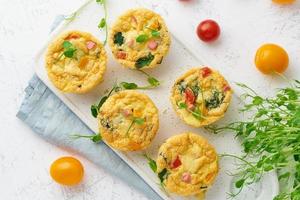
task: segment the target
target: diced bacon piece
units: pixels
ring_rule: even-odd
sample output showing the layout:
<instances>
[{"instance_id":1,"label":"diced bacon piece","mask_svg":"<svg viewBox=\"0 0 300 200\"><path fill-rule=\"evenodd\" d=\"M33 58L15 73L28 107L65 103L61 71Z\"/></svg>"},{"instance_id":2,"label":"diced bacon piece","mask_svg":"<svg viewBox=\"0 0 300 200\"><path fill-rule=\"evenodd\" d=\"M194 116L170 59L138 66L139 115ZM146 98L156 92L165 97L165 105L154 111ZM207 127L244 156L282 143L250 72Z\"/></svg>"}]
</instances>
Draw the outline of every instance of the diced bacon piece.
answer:
<instances>
[{"instance_id":1,"label":"diced bacon piece","mask_svg":"<svg viewBox=\"0 0 300 200\"><path fill-rule=\"evenodd\" d=\"M170 164L170 168L173 169L177 168L178 167L182 164L178 155L175 160L171 162L173 163Z\"/></svg>"},{"instance_id":2,"label":"diced bacon piece","mask_svg":"<svg viewBox=\"0 0 300 200\"><path fill-rule=\"evenodd\" d=\"M66 39L66 40L75 39L79 38L79 35L73 33L69 35Z\"/></svg>"},{"instance_id":3,"label":"diced bacon piece","mask_svg":"<svg viewBox=\"0 0 300 200\"><path fill-rule=\"evenodd\" d=\"M126 117L130 116L132 113L132 111L128 109L126 109L122 111L123 116Z\"/></svg>"},{"instance_id":4,"label":"diced bacon piece","mask_svg":"<svg viewBox=\"0 0 300 200\"><path fill-rule=\"evenodd\" d=\"M133 39L131 39L127 42L127 46L131 48L134 46L135 42Z\"/></svg>"},{"instance_id":5,"label":"diced bacon piece","mask_svg":"<svg viewBox=\"0 0 300 200\"><path fill-rule=\"evenodd\" d=\"M92 41L88 41L86 44L87 49L91 50L92 49L96 46L96 43Z\"/></svg>"},{"instance_id":6,"label":"diced bacon piece","mask_svg":"<svg viewBox=\"0 0 300 200\"><path fill-rule=\"evenodd\" d=\"M202 68L201 72L202 74L203 79L204 78L209 76L212 72L210 68L208 67L203 67L205 68Z\"/></svg>"},{"instance_id":7,"label":"diced bacon piece","mask_svg":"<svg viewBox=\"0 0 300 200\"><path fill-rule=\"evenodd\" d=\"M191 181L191 177L192 178L190 173L189 172L185 172L183 173L181 178L183 182L188 183L192 182Z\"/></svg>"},{"instance_id":8,"label":"diced bacon piece","mask_svg":"<svg viewBox=\"0 0 300 200\"><path fill-rule=\"evenodd\" d=\"M150 40L148 43L148 47L150 50L154 50L157 49L158 45L158 43L154 40Z\"/></svg>"},{"instance_id":9,"label":"diced bacon piece","mask_svg":"<svg viewBox=\"0 0 300 200\"><path fill-rule=\"evenodd\" d=\"M226 92L231 90L230 86L229 85L225 85L223 88L223 91Z\"/></svg>"},{"instance_id":10,"label":"diced bacon piece","mask_svg":"<svg viewBox=\"0 0 300 200\"><path fill-rule=\"evenodd\" d=\"M118 59L125 59L127 55L126 52L122 51L119 51L119 53L118 51L116 55Z\"/></svg>"}]
</instances>

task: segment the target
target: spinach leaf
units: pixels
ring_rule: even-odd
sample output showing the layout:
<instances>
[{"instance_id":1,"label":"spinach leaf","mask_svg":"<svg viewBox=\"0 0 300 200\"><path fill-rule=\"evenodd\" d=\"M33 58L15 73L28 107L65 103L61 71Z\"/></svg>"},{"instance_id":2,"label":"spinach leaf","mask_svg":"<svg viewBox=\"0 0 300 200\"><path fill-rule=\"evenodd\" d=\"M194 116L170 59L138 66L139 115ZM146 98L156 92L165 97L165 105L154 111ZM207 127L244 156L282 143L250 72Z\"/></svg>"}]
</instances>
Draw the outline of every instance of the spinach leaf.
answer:
<instances>
[{"instance_id":1,"label":"spinach leaf","mask_svg":"<svg viewBox=\"0 0 300 200\"><path fill-rule=\"evenodd\" d=\"M154 58L154 54L153 56L150 52L147 56L139 58L136 62L135 65L135 67L139 69L149 65L153 60Z\"/></svg>"},{"instance_id":2,"label":"spinach leaf","mask_svg":"<svg viewBox=\"0 0 300 200\"><path fill-rule=\"evenodd\" d=\"M114 43L119 45L120 47L124 42L124 38L121 32L119 32L115 34L114 37Z\"/></svg>"},{"instance_id":3,"label":"spinach leaf","mask_svg":"<svg viewBox=\"0 0 300 200\"><path fill-rule=\"evenodd\" d=\"M209 109L213 109L219 107L222 103L225 97L223 93L219 91L215 90L214 92L213 90L213 94L210 99L205 100L205 106Z\"/></svg>"}]
</instances>

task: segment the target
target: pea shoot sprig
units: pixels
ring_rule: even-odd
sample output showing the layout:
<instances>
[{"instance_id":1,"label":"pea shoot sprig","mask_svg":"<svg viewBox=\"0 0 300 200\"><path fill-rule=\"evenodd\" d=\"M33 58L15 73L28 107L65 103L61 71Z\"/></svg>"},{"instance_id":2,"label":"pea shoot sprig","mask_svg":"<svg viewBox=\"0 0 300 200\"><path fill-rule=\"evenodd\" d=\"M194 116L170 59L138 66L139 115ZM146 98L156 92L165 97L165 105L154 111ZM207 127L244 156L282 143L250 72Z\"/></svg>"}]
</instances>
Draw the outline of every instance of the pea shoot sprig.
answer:
<instances>
[{"instance_id":1,"label":"pea shoot sprig","mask_svg":"<svg viewBox=\"0 0 300 200\"><path fill-rule=\"evenodd\" d=\"M105 46L107 42L108 34L107 20L108 14L107 9L106 0L96 0L96 2L103 6L104 12L105 13L103 19L102 17L98 25L98 28L102 30L105 29L105 39L103 43L104 45Z\"/></svg>"},{"instance_id":2,"label":"pea shoot sprig","mask_svg":"<svg viewBox=\"0 0 300 200\"><path fill-rule=\"evenodd\" d=\"M102 106L109 97L110 96L115 92L117 92L123 90L127 90L146 89L152 89L158 87L160 84L160 82L155 78L144 72L140 70L139 71L147 75L148 77L147 82L148 80L149 85L144 86L140 86L135 83L131 82L122 82L118 84L115 84L111 90L109 91L107 95L103 96L100 100L98 104L93 104L91 107L91 113L93 117L97 118L98 114L99 111Z\"/></svg>"},{"instance_id":3,"label":"pea shoot sprig","mask_svg":"<svg viewBox=\"0 0 300 200\"><path fill-rule=\"evenodd\" d=\"M233 175L237 177L235 185L239 192L231 194L231 197L234 197L240 193L244 187L261 180L262 175L268 172L274 170L278 173L278 177L281 187L281 193L273 199L276 200L300 200L300 81L296 80L287 87L278 90L275 96L270 98L265 98L257 94L254 90L243 84L237 84L247 92L242 95L245 103L240 110L250 116L247 120L233 122L223 127L207 127L217 133L227 130L233 132L242 139L242 145L245 155L239 156L228 154L220 155L224 157L231 157L239 161L240 165L237 169L237 173Z\"/></svg>"},{"instance_id":4,"label":"pea shoot sprig","mask_svg":"<svg viewBox=\"0 0 300 200\"><path fill-rule=\"evenodd\" d=\"M131 129L134 124L143 125L145 121L143 118L134 117L132 120L132 121L126 132L126 137L129 137L129 133Z\"/></svg>"},{"instance_id":5,"label":"pea shoot sprig","mask_svg":"<svg viewBox=\"0 0 300 200\"><path fill-rule=\"evenodd\" d=\"M154 160L145 153L145 154L142 155L147 159L148 165L152 171L156 174L159 179L159 184L161 188L166 194L167 196L169 195L165 189L165 187L164 180L167 179L167 178L169 174L168 170L165 167L161 172L157 173L157 165L155 160Z\"/></svg>"},{"instance_id":6,"label":"pea shoot sprig","mask_svg":"<svg viewBox=\"0 0 300 200\"><path fill-rule=\"evenodd\" d=\"M82 138L86 138L89 139L95 143L98 143L102 141L102 137L100 133L92 135L83 135L77 134L71 135L71 138L76 139Z\"/></svg>"}]
</instances>

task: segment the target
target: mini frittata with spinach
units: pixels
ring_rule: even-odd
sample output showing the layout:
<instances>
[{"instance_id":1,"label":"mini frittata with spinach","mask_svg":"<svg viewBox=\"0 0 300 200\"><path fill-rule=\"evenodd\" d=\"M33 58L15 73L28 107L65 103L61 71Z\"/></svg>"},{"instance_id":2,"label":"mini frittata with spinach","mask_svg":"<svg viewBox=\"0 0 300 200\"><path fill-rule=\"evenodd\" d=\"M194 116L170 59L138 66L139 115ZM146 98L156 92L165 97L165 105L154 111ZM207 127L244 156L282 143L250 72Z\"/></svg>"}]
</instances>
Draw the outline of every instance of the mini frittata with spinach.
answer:
<instances>
[{"instance_id":1,"label":"mini frittata with spinach","mask_svg":"<svg viewBox=\"0 0 300 200\"><path fill-rule=\"evenodd\" d=\"M201 193L203 196L213 183L219 171L218 161L218 157L214 147L204 138L202 136L189 132L173 136L165 141L159 149L158 157L156 162L157 166L157 171L160 181L166 189L167 191L185 196L192 195L200 196Z\"/></svg>"},{"instance_id":2,"label":"mini frittata with spinach","mask_svg":"<svg viewBox=\"0 0 300 200\"><path fill-rule=\"evenodd\" d=\"M71 93L85 93L91 90L103 80L103 76L106 69L107 59L105 50L101 42L95 37L88 33L80 31L69 31L60 35L49 45L46 57L46 67L48 75L53 84L61 91Z\"/></svg>"},{"instance_id":3,"label":"mini frittata with spinach","mask_svg":"<svg viewBox=\"0 0 300 200\"><path fill-rule=\"evenodd\" d=\"M116 93L108 98L102 106L99 111L98 118L99 124L99 128L102 138L112 147L119 150L124 151L132 151L141 150L147 148L150 144L154 138L158 130L159 126L158 110L150 98L146 95L135 91L129 90L125 90Z\"/></svg>"},{"instance_id":4,"label":"mini frittata with spinach","mask_svg":"<svg viewBox=\"0 0 300 200\"><path fill-rule=\"evenodd\" d=\"M228 83L220 73L208 67L204 67L202 68L194 68L190 70L178 79L177 80L172 88L171 101L176 112L184 122L192 126L196 127L200 127L208 125L214 122L223 117L230 103L232 94L232 90Z\"/></svg>"},{"instance_id":5,"label":"mini frittata with spinach","mask_svg":"<svg viewBox=\"0 0 300 200\"><path fill-rule=\"evenodd\" d=\"M164 57L168 52L170 45L170 36L168 30L164 21L161 16L150 10L142 8L137 9L132 9L128 11L119 17L112 27L110 32L109 39L109 44L113 54L119 63L126 67L134 69L140 69L153 68L159 64L161 64Z\"/></svg>"}]
</instances>

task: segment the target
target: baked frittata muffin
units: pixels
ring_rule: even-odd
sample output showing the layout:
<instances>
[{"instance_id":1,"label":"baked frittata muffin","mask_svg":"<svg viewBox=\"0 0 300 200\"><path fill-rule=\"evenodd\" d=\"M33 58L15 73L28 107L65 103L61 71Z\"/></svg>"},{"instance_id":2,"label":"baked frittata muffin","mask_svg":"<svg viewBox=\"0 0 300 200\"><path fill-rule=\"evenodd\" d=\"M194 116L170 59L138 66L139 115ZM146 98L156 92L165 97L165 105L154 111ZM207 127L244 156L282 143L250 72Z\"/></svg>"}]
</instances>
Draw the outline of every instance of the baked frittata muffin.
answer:
<instances>
[{"instance_id":1,"label":"baked frittata muffin","mask_svg":"<svg viewBox=\"0 0 300 200\"><path fill-rule=\"evenodd\" d=\"M176 80L171 92L171 101L176 112L183 121L189 125L196 127L200 127L208 125L214 122L223 117L230 103L232 94L232 90L228 83L220 73L208 67L204 67L202 68L194 68L190 70L182 76Z\"/></svg>"},{"instance_id":2,"label":"baked frittata muffin","mask_svg":"<svg viewBox=\"0 0 300 200\"><path fill-rule=\"evenodd\" d=\"M128 11L119 17L112 27L110 32L109 39L109 44L111 48L113 54L119 63L126 67L134 69L140 69L153 68L162 62L163 58L168 52L170 45L170 36L168 30L164 21L161 16L154 12L150 10L142 8L137 9L132 9Z\"/></svg>"},{"instance_id":3,"label":"baked frittata muffin","mask_svg":"<svg viewBox=\"0 0 300 200\"><path fill-rule=\"evenodd\" d=\"M159 123L158 110L150 98L144 94L134 91L128 90L120 91L109 97L99 110L98 118L99 122L99 127L102 138L112 147L119 150L124 151L133 151L140 150L144 149L149 146L151 142L155 136L157 132L159 127Z\"/></svg>"},{"instance_id":4,"label":"baked frittata muffin","mask_svg":"<svg viewBox=\"0 0 300 200\"><path fill-rule=\"evenodd\" d=\"M214 148L205 138L193 133L189 132L173 136L164 142L159 150L157 161L157 172L167 191L185 196L194 195L201 196L200 194L204 195L207 190L213 183L219 171L218 164L218 157Z\"/></svg>"},{"instance_id":5,"label":"baked frittata muffin","mask_svg":"<svg viewBox=\"0 0 300 200\"><path fill-rule=\"evenodd\" d=\"M48 48L46 56L46 67L48 75L53 84L61 91L69 93L85 93L91 90L103 80L103 76L106 69L107 59L105 50L101 42L90 34L85 32L77 31L69 31L62 34L53 41Z\"/></svg>"}]
</instances>

